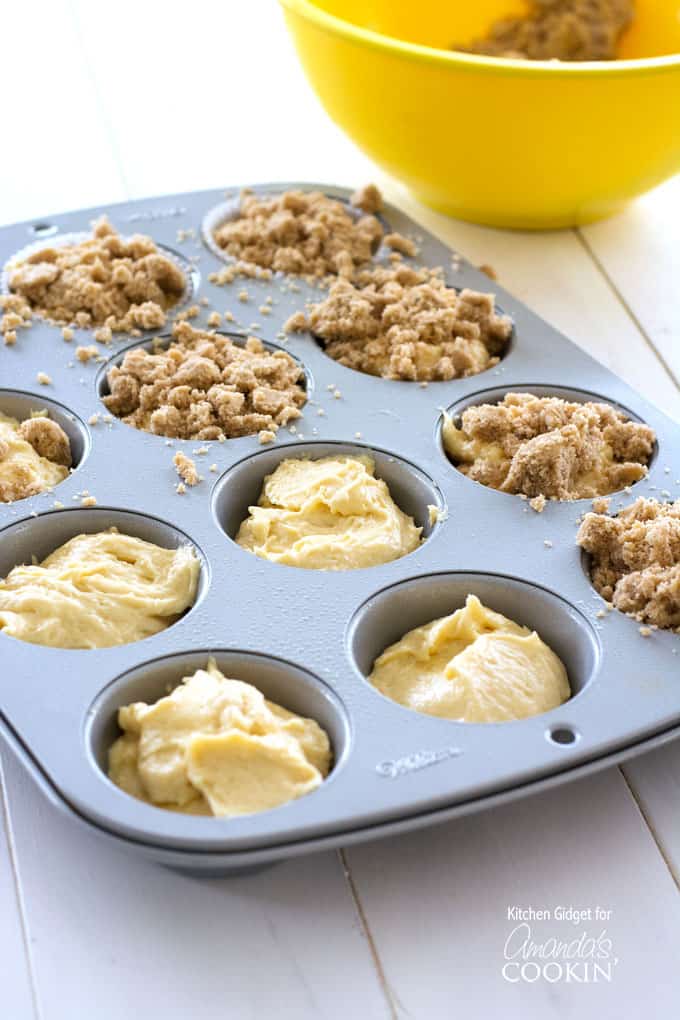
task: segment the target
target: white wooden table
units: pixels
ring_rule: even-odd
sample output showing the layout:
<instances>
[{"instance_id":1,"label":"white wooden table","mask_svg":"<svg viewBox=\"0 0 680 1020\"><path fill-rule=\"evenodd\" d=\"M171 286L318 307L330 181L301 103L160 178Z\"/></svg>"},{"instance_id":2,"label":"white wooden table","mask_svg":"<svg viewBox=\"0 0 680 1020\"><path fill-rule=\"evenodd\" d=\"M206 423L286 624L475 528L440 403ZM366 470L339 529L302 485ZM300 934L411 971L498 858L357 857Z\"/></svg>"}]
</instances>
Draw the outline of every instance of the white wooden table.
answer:
<instances>
[{"instance_id":1,"label":"white wooden table","mask_svg":"<svg viewBox=\"0 0 680 1020\"><path fill-rule=\"evenodd\" d=\"M54 812L17 765L3 754L0 796L0 1015L7 1020L151 1017L167 1020L241 1018L438 1018L502 1016L525 1019L678 1016L680 999L680 743L594 777L498 810L397 839L297 860L255 877L209 882L178 876L92 841ZM373 178L393 200L472 259L494 265L504 285L678 420L680 416L680 179L657 190L617 219L582 230L536 235L480 229L426 211L378 172L327 119L302 77L274 0L224 3L122 0L105 5L78 0L39 0L12 7L0 65L3 102L0 217L2 223L96 203L266 179L312 179L357 184ZM501 976L510 905L547 909L568 906L612 911L606 926L618 961L611 982L508 982ZM600 931L602 924L552 921L534 929L536 940Z\"/></svg>"}]
</instances>

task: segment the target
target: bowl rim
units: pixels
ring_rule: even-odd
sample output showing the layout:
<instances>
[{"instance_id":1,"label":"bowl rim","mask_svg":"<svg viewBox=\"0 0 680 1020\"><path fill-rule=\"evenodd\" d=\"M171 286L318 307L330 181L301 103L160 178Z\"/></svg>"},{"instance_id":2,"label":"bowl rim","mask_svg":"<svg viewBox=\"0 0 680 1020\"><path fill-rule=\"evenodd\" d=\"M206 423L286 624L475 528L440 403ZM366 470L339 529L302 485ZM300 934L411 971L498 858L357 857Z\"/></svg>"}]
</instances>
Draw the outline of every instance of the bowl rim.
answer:
<instances>
[{"instance_id":1,"label":"bowl rim","mask_svg":"<svg viewBox=\"0 0 680 1020\"><path fill-rule=\"evenodd\" d=\"M519 60L467 54L460 51L440 49L398 39L354 24L319 8L313 0L278 0L284 9L314 23L318 27L375 49L402 54L424 63L454 66L463 71L511 75L517 77L591 77L596 76L621 77L663 72L680 65L680 53L654 57L606 61L572 62Z\"/></svg>"}]
</instances>

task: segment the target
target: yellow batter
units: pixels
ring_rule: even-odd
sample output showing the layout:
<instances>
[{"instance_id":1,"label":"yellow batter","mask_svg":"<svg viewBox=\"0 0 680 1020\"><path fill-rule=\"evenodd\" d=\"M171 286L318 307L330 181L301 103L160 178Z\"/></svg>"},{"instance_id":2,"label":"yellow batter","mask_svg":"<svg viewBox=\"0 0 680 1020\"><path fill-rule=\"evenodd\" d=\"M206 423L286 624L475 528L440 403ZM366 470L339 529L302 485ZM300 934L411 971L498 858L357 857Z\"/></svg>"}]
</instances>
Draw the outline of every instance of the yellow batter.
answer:
<instances>
[{"instance_id":1,"label":"yellow batter","mask_svg":"<svg viewBox=\"0 0 680 1020\"><path fill-rule=\"evenodd\" d=\"M332 763L328 737L315 721L298 716L267 700L255 686L223 676L212 658L205 668L188 677L170 694L151 705L136 703L120 708L118 720L123 733L109 750L109 775L112 781L132 796L159 807L184 813L223 816L245 815L267 810L309 793L321 784Z\"/></svg>"},{"instance_id":2,"label":"yellow batter","mask_svg":"<svg viewBox=\"0 0 680 1020\"><path fill-rule=\"evenodd\" d=\"M11 502L39 493L61 482L69 473L68 467L39 454L22 433L22 423L14 418L0 413L0 502ZM43 428L59 428L53 423L44 418Z\"/></svg>"},{"instance_id":3,"label":"yellow batter","mask_svg":"<svg viewBox=\"0 0 680 1020\"><path fill-rule=\"evenodd\" d=\"M417 548L421 540L421 528L395 505L385 482L374 476L375 464L369 456L337 456L317 459L285 459L265 481L258 505L249 507L249 516L241 525L236 540L240 545L259 556L274 562L311 569L344 570L380 565L403 556Z\"/></svg>"},{"instance_id":4,"label":"yellow batter","mask_svg":"<svg viewBox=\"0 0 680 1020\"><path fill-rule=\"evenodd\" d=\"M452 614L410 631L402 639L386 649L375 663L368 680L386 696L413 710L463 722L487 723L520 719L546 712L568 700L571 694L565 667L557 656L536 634L484 606L475 595L468 595L465 606Z\"/></svg>"},{"instance_id":5,"label":"yellow batter","mask_svg":"<svg viewBox=\"0 0 680 1020\"><path fill-rule=\"evenodd\" d=\"M0 632L27 642L54 647L87 649L108 647L137 641L163 630L174 622L195 600L200 566L193 549L187 546L176 549L165 549L111 529L99 533L78 535L57 549L38 565L16 566L0 584Z\"/></svg>"}]
</instances>

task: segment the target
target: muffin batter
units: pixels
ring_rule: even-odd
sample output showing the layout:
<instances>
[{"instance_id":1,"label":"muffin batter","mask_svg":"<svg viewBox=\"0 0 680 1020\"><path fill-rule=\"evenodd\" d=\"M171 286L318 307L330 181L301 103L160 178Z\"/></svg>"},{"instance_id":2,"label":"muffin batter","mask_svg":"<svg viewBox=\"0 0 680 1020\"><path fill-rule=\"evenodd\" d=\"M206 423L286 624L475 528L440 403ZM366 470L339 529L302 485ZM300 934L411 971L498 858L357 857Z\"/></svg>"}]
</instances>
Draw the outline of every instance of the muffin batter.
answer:
<instances>
[{"instance_id":1,"label":"muffin batter","mask_svg":"<svg viewBox=\"0 0 680 1020\"><path fill-rule=\"evenodd\" d=\"M117 717L123 733L109 750L109 775L113 782L132 796L159 807L184 813L220 816L239 816L267 810L303 796L318 787L329 772L332 757L328 737L315 721L298 716L265 699L255 686L225 677L211 658L205 668L188 677L170 694L151 705L136 703L121 708Z\"/></svg>"},{"instance_id":2,"label":"muffin batter","mask_svg":"<svg viewBox=\"0 0 680 1020\"><path fill-rule=\"evenodd\" d=\"M417 548L421 540L421 529L393 501L386 483L374 476L375 466L371 457L341 455L317 459L288 459L283 461L272 474L266 477L258 505L249 507L249 517L241 524L236 542L262 558L287 565L313 569L344 570L379 565L403 556Z\"/></svg>"},{"instance_id":3,"label":"muffin batter","mask_svg":"<svg viewBox=\"0 0 680 1020\"><path fill-rule=\"evenodd\" d=\"M541 60L581 61L612 60L616 58L619 37L632 20L634 5L632 0L531 0L528 15L502 19L493 24L486 38L476 40L468 47L454 47L462 51L506 58Z\"/></svg>"},{"instance_id":4,"label":"muffin batter","mask_svg":"<svg viewBox=\"0 0 680 1020\"><path fill-rule=\"evenodd\" d=\"M642 622L663 628L680 630L680 500L670 503L663 503L653 499L640 498L615 516L594 512L586 514L577 536L577 543L591 555L591 577L595 590L618 609Z\"/></svg>"},{"instance_id":5,"label":"muffin batter","mask_svg":"<svg viewBox=\"0 0 680 1020\"><path fill-rule=\"evenodd\" d=\"M508 393L500 403L471 406L462 413L460 428L445 414L442 435L445 449L460 471L476 481L504 492L562 500L596 497L618 491L646 476L655 441L655 433L646 425L632 421L608 404L591 402L580 403L522 393Z\"/></svg>"},{"instance_id":6,"label":"muffin batter","mask_svg":"<svg viewBox=\"0 0 680 1020\"><path fill-rule=\"evenodd\" d=\"M571 694L565 667L555 653L533 632L486 608L475 595L468 595L464 608L411 631L384 651L375 662L369 681L387 697L413 710L462 722L486 723L522 719L549 711L569 699Z\"/></svg>"},{"instance_id":7,"label":"muffin batter","mask_svg":"<svg viewBox=\"0 0 680 1020\"><path fill-rule=\"evenodd\" d=\"M78 535L51 553L41 564L15 566L0 584L0 632L27 642L53 647L77 649L103 648L137 641L163 630L174 622L194 603L200 567L193 548L166 549L111 529L97 533Z\"/></svg>"},{"instance_id":8,"label":"muffin batter","mask_svg":"<svg viewBox=\"0 0 680 1020\"><path fill-rule=\"evenodd\" d=\"M0 412L0 502L11 502L31 496L50 488L67 478L72 461L69 438L58 424L40 413L22 422Z\"/></svg>"}]
</instances>

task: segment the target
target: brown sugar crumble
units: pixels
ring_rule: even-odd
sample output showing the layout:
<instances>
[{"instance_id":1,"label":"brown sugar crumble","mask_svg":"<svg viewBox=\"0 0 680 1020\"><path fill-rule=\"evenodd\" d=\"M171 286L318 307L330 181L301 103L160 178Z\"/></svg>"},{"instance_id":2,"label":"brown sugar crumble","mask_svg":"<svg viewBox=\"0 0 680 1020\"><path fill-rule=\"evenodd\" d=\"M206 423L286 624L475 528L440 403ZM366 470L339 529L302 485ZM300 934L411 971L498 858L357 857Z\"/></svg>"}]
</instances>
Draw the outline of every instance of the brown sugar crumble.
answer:
<instances>
[{"instance_id":1,"label":"brown sugar crumble","mask_svg":"<svg viewBox=\"0 0 680 1020\"><path fill-rule=\"evenodd\" d=\"M269 352L259 338L249 337L242 347L228 336L195 328L185 321L174 324L170 346L149 352L142 347L127 352L119 366L112 367L107 375L110 393L102 399L107 408L126 423L144 431L172 438L211 440L221 440L257 433L264 429L275 429L298 418L306 401L303 368L285 351Z\"/></svg>"},{"instance_id":2,"label":"brown sugar crumble","mask_svg":"<svg viewBox=\"0 0 680 1020\"><path fill-rule=\"evenodd\" d=\"M665 504L650 498L641 498L614 516L591 512L586 514L577 536L577 542L590 556L591 579L595 588L604 599L639 622L665 629L680 629L680 500Z\"/></svg>"},{"instance_id":3,"label":"brown sugar crumble","mask_svg":"<svg viewBox=\"0 0 680 1020\"><path fill-rule=\"evenodd\" d=\"M474 41L468 46L456 46L452 48L465 52L505 58L537 60L595 61L616 59L619 37L632 21L634 12L634 0L531 0L529 13L524 16L510 17L494 22L486 37Z\"/></svg>"},{"instance_id":4,"label":"brown sugar crumble","mask_svg":"<svg viewBox=\"0 0 680 1020\"><path fill-rule=\"evenodd\" d=\"M27 328L31 327L32 312L29 304L22 296L14 294L2 294L0 298L0 311L4 314L0 315L0 331L7 346L12 346L16 343L17 335L16 330L22 328Z\"/></svg>"},{"instance_id":5,"label":"brown sugar crumble","mask_svg":"<svg viewBox=\"0 0 680 1020\"><path fill-rule=\"evenodd\" d=\"M400 265L388 268L379 267L359 272L353 282L339 280L332 285L325 300L312 306L307 314L296 312L283 327L288 331L309 330L322 342L326 353L345 366L383 378L420 381L447 380L474 375L496 364L512 334L511 319L496 312L494 296L465 289L459 292L444 283L439 271Z\"/></svg>"},{"instance_id":6,"label":"brown sugar crumble","mask_svg":"<svg viewBox=\"0 0 680 1020\"><path fill-rule=\"evenodd\" d=\"M292 190L270 197L263 197L246 190L241 193L240 208L236 216L223 222L214 232L214 240L221 249L237 261L230 274L215 274L215 282L229 282L236 275L257 276L259 270L305 276L320 279L330 275L351 278L356 268L370 261L383 236L383 229L378 219L370 212L356 218L343 202L329 197L318 191L308 192Z\"/></svg>"},{"instance_id":7,"label":"brown sugar crumble","mask_svg":"<svg viewBox=\"0 0 680 1020\"><path fill-rule=\"evenodd\" d=\"M88 346L78 346L76 349L76 358L82 363L87 363L93 358L97 358L99 355L99 349L94 345L90 345Z\"/></svg>"},{"instance_id":8,"label":"brown sugar crumble","mask_svg":"<svg viewBox=\"0 0 680 1020\"><path fill-rule=\"evenodd\" d=\"M523 495L533 500L540 497L561 500L598 497L620 490L646 476L655 441L655 433L648 426L628 419L611 405L593 402L577 403L551 397L539 397L526 393L509 393L499 404L483 404L467 408L462 414L459 428L446 414L442 432L445 449L459 470L475 481L504 492Z\"/></svg>"},{"instance_id":9,"label":"brown sugar crumble","mask_svg":"<svg viewBox=\"0 0 680 1020\"><path fill-rule=\"evenodd\" d=\"M372 215L380 212L383 208L383 200L381 192L376 185L369 183L355 191L351 196L350 201L353 206L368 214Z\"/></svg>"},{"instance_id":10,"label":"brown sugar crumble","mask_svg":"<svg viewBox=\"0 0 680 1020\"><path fill-rule=\"evenodd\" d=\"M9 285L14 295L23 300L33 313L60 325L74 324L80 327L100 326L105 332L124 331L158 328L166 323L166 313L182 298L186 285L185 275L171 260L161 253L150 236L138 235L125 238L119 235L105 216L93 222L93 236L79 243L43 248L10 266Z\"/></svg>"},{"instance_id":11,"label":"brown sugar crumble","mask_svg":"<svg viewBox=\"0 0 680 1020\"><path fill-rule=\"evenodd\" d=\"M173 463L180 478L187 485L191 487L195 486L202 480L197 470L195 462L191 458L178 451L173 458Z\"/></svg>"}]
</instances>

